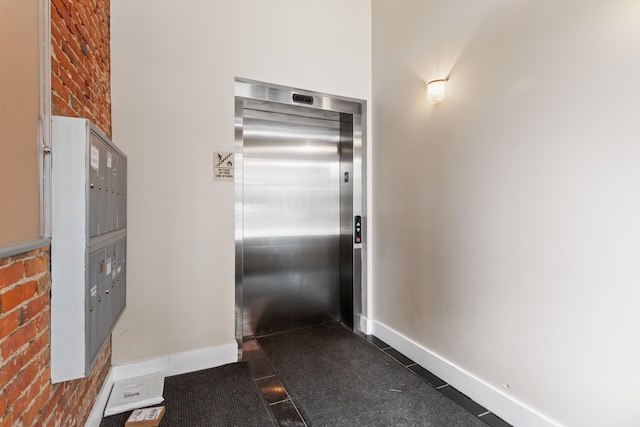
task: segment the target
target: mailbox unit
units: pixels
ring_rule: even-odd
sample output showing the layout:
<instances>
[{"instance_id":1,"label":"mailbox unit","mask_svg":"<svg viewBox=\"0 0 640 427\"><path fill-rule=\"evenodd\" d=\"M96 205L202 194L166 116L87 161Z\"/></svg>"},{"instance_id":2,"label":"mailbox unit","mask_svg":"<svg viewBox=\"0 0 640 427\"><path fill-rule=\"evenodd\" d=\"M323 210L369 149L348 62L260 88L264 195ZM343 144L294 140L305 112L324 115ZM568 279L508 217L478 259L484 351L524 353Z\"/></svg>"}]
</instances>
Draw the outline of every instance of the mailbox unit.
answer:
<instances>
[{"instance_id":1,"label":"mailbox unit","mask_svg":"<svg viewBox=\"0 0 640 427\"><path fill-rule=\"evenodd\" d=\"M51 261L52 280L51 289L51 377L53 383L84 377L89 374L103 345L109 336L126 303L126 236L127 158L96 126L86 119L53 116L52 121L52 226Z\"/></svg>"}]
</instances>

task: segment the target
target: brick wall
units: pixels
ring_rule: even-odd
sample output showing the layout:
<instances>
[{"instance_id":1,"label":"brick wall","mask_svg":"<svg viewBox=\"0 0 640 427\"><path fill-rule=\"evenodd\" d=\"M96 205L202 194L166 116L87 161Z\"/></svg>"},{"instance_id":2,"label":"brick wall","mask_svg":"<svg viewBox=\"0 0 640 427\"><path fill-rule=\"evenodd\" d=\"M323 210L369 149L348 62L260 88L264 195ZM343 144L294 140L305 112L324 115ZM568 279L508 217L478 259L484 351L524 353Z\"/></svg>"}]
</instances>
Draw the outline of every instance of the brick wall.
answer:
<instances>
[{"instance_id":1,"label":"brick wall","mask_svg":"<svg viewBox=\"0 0 640 427\"><path fill-rule=\"evenodd\" d=\"M50 381L50 247L46 248L0 260L0 427L54 426L67 427L83 426L110 367L111 346L109 341L104 347L89 378L52 385ZM111 136L110 79L109 0L51 0L51 60L52 114L87 118L94 122L106 135Z\"/></svg>"},{"instance_id":2,"label":"brick wall","mask_svg":"<svg viewBox=\"0 0 640 427\"><path fill-rule=\"evenodd\" d=\"M110 29L109 22L110 0L51 0L52 74L51 78L52 94L52 114L57 115L88 118L99 127L107 136L111 138L110 54Z\"/></svg>"},{"instance_id":3,"label":"brick wall","mask_svg":"<svg viewBox=\"0 0 640 427\"><path fill-rule=\"evenodd\" d=\"M54 385L50 384L50 277L49 246L16 256L0 260L0 385L2 389L0 396L0 426L82 426L87 418L99 389L108 371L109 365L110 346L107 345L89 378Z\"/></svg>"},{"instance_id":4,"label":"brick wall","mask_svg":"<svg viewBox=\"0 0 640 427\"><path fill-rule=\"evenodd\" d=\"M50 283L48 255L48 248L1 260L0 261L0 384L4 384L0 398L0 412L3 416L0 425L9 427L16 420L22 418L25 425L30 425L51 395L49 380L49 295Z\"/></svg>"}]
</instances>

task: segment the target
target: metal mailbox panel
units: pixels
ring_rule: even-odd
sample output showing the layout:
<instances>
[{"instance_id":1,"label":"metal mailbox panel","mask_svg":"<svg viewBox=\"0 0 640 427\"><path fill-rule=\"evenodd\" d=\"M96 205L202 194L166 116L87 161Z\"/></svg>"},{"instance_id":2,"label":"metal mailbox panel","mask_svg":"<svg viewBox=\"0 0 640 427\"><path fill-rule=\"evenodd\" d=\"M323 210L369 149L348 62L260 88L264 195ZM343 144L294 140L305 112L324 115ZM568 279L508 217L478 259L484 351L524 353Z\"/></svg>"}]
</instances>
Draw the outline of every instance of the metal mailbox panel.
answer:
<instances>
[{"instance_id":1,"label":"metal mailbox panel","mask_svg":"<svg viewBox=\"0 0 640 427\"><path fill-rule=\"evenodd\" d=\"M105 169L104 168L105 186L105 197L106 203L104 209L104 232L109 232L114 230L113 219L111 214L112 196L111 192L113 183L112 168L113 170L113 152L110 147L105 145L104 150L104 155L105 159L104 163Z\"/></svg>"},{"instance_id":2,"label":"metal mailbox panel","mask_svg":"<svg viewBox=\"0 0 640 427\"><path fill-rule=\"evenodd\" d=\"M89 151L90 161L88 181L89 189L89 212L88 225L91 237L99 236L126 227L126 159L94 133L91 133Z\"/></svg>"},{"instance_id":3,"label":"metal mailbox panel","mask_svg":"<svg viewBox=\"0 0 640 427\"><path fill-rule=\"evenodd\" d=\"M115 295L116 270L115 265L117 260L116 247L116 243L105 250L105 264L106 268L105 275L105 296L104 300L105 304L105 322L104 329L105 327L104 336L105 338L111 330L115 319L113 312L115 305L116 305L114 300Z\"/></svg>"},{"instance_id":4,"label":"metal mailbox panel","mask_svg":"<svg viewBox=\"0 0 640 427\"><path fill-rule=\"evenodd\" d=\"M87 291L86 302L86 314L85 318L86 326L86 360L91 361L96 355L99 349L101 342L99 330L99 317L100 313L99 306L99 293L100 281L104 282L104 274L99 271L104 266L104 251L99 251L89 256L88 279L86 293Z\"/></svg>"},{"instance_id":5,"label":"metal mailbox panel","mask_svg":"<svg viewBox=\"0 0 640 427\"><path fill-rule=\"evenodd\" d=\"M117 243L117 254L118 260L116 270L117 275L116 286L116 303L115 312L117 313L115 317L116 319L120 315L126 304L126 238Z\"/></svg>"},{"instance_id":6,"label":"metal mailbox panel","mask_svg":"<svg viewBox=\"0 0 640 427\"><path fill-rule=\"evenodd\" d=\"M100 267L100 273L98 285L98 338L99 342L98 347L100 346L107 335L106 315L107 313L106 284L107 259L105 254L103 261Z\"/></svg>"},{"instance_id":7,"label":"metal mailbox panel","mask_svg":"<svg viewBox=\"0 0 640 427\"><path fill-rule=\"evenodd\" d=\"M101 214L104 210L105 198L103 177L101 173L100 155L103 150L103 142L93 132L90 136L88 178L87 183L89 187L88 189L89 207L88 221L89 237L95 237L101 234Z\"/></svg>"},{"instance_id":8,"label":"metal mailbox panel","mask_svg":"<svg viewBox=\"0 0 640 427\"><path fill-rule=\"evenodd\" d=\"M126 232L124 219L126 210L126 156L97 128L86 119L54 116L52 120L52 224L51 262L52 266L51 305L51 379L53 384L87 376L121 311L126 297L124 289L124 259Z\"/></svg>"},{"instance_id":9,"label":"metal mailbox panel","mask_svg":"<svg viewBox=\"0 0 640 427\"><path fill-rule=\"evenodd\" d=\"M118 225L120 229L126 227L127 223L126 195L127 191L127 161L124 157L120 159L120 166L118 170L118 176L119 182L118 189L119 191L117 217L118 215Z\"/></svg>"},{"instance_id":10,"label":"metal mailbox panel","mask_svg":"<svg viewBox=\"0 0 640 427\"><path fill-rule=\"evenodd\" d=\"M109 159L108 157L109 149L106 144L102 143L100 146L100 175L101 175L103 198L103 205L99 216L100 220L99 229L101 235L107 233L112 230L109 217L109 203L111 180L110 168L107 167Z\"/></svg>"},{"instance_id":11,"label":"metal mailbox panel","mask_svg":"<svg viewBox=\"0 0 640 427\"><path fill-rule=\"evenodd\" d=\"M119 167L121 158L117 152L111 152L111 166L109 173L111 180L109 198L109 217L112 230L116 230L120 228L118 221L118 213L119 191L118 189L119 185Z\"/></svg>"}]
</instances>

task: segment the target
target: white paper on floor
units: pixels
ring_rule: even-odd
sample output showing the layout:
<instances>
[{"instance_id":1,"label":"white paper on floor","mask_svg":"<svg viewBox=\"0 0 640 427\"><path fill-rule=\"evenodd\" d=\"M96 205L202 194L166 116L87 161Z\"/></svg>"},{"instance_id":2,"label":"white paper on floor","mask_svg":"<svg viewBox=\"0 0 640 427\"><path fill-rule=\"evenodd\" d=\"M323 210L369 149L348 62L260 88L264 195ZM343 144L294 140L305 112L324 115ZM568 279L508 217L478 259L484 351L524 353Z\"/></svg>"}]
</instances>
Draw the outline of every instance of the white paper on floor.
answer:
<instances>
[{"instance_id":1,"label":"white paper on floor","mask_svg":"<svg viewBox=\"0 0 640 427\"><path fill-rule=\"evenodd\" d=\"M163 395L164 381L164 375L162 372L118 381L114 383L104 414L104 417L147 406L159 404L164 401Z\"/></svg>"}]
</instances>

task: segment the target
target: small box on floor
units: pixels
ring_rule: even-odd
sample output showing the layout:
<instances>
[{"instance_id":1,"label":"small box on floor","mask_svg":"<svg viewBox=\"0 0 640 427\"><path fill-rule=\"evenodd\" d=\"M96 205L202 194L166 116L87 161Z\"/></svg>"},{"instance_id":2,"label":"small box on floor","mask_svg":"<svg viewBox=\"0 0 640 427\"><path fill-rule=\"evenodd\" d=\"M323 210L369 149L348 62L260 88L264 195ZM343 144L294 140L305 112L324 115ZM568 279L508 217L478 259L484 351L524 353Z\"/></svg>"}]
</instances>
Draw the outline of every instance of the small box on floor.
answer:
<instances>
[{"instance_id":1,"label":"small box on floor","mask_svg":"<svg viewBox=\"0 0 640 427\"><path fill-rule=\"evenodd\" d=\"M165 406L154 407L141 409L137 409L133 411L125 423L125 427L157 427L159 424L164 414L165 410Z\"/></svg>"}]
</instances>

